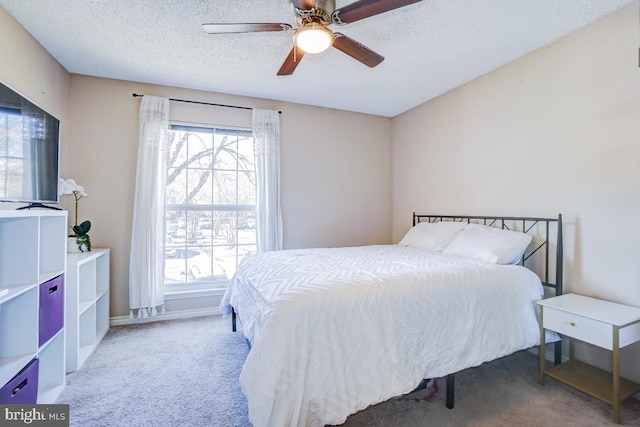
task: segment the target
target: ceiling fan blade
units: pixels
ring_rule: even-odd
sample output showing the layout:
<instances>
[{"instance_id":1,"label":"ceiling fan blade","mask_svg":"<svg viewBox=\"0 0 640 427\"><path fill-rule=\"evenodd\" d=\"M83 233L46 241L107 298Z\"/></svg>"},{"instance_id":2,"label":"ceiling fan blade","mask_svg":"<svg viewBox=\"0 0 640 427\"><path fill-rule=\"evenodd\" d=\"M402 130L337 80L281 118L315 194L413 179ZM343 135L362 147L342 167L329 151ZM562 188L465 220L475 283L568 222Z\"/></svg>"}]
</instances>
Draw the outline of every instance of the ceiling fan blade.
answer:
<instances>
[{"instance_id":1,"label":"ceiling fan blade","mask_svg":"<svg viewBox=\"0 0 640 427\"><path fill-rule=\"evenodd\" d=\"M291 0L291 1L294 6L295 7L300 10L307 10L311 9L315 7L314 2L313 0Z\"/></svg>"},{"instance_id":2,"label":"ceiling fan blade","mask_svg":"<svg viewBox=\"0 0 640 427\"><path fill-rule=\"evenodd\" d=\"M333 12L332 17L333 23L339 25L343 25L396 9L418 2L423 0L360 0L336 10Z\"/></svg>"},{"instance_id":3,"label":"ceiling fan blade","mask_svg":"<svg viewBox=\"0 0 640 427\"><path fill-rule=\"evenodd\" d=\"M359 61L365 65L372 68L381 63L385 58L358 42L340 33L334 33L334 41L333 46L344 53Z\"/></svg>"},{"instance_id":4,"label":"ceiling fan blade","mask_svg":"<svg viewBox=\"0 0 640 427\"><path fill-rule=\"evenodd\" d=\"M285 23L209 23L201 25L205 32L212 34L241 33L255 32L288 31L292 30L292 26Z\"/></svg>"},{"instance_id":5,"label":"ceiling fan blade","mask_svg":"<svg viewBox=\"0 0 640 427\"><path fill-rule=\"evenodd\" d=\"M277 74L279 76L290 75L294 72L300 61L304 55L304 51L296 46L294 46L285 60Z\"/></svg>"}]
</instances>

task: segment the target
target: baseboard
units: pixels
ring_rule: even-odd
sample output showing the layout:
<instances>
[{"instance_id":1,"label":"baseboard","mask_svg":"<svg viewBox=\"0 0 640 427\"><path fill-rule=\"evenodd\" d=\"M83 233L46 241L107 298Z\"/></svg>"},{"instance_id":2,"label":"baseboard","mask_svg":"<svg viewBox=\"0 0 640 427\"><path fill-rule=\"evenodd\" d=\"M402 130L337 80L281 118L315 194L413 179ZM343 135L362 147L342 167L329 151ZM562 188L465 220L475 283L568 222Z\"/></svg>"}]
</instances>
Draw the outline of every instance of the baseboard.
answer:
<instances>
[{"instance_id":1,"label":"baseboard","mask_svg":"<svg viewBox=\"0 0 640 427\"><path fill-rule=\"evenodd\" d=\"M545 358L547 361L554 362L555 360L555 344L553 345L546 345L545 348ZM536 355L539 355L539 346L533 346L535 347L531 347L528 351ZM569 360L568 357L563 354L561 356L561 362L565 362Z\"/></svg>"},{"instance_id":2,"label":"baseboard","mask_svg":"<svg viewBox=\"0 0 640 427\"><path fill-rule=\"evenodd\" d=\"M128 316L119 316L111 317L109 321L110 326L117 326L137 324L159 321L182 319L206 316L216 315L220 316L223 313L217 308L207 308L183 310L174 311L162 313L158 313L156 316L144 318L136 318L138 317L131 318Z\"/></svg>"}]
</instances>

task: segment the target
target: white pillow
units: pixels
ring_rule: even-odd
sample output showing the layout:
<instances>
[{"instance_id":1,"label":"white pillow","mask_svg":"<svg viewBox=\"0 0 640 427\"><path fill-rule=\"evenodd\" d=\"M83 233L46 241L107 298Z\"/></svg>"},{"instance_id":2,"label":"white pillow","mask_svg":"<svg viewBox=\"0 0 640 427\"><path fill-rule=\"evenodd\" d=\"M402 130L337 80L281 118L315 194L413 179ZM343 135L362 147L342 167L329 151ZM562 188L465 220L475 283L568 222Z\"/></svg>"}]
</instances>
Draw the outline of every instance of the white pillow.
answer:
<instances>
[{"instance_id":1,"label":"white pillow","mask_svg":"<svg viewBox=\"0 0 640 427\"><path fill-rule=\"evenodd\" d=\"M464 222L444 221L431 223L427 222L420 222L410 229L399 243L399 245L431 250L440 251L446 247L454 238L459 233L468 225Z\"/></svg>"},{"instance_id":2,"label":"white pillow","mask_svg":"<svg viewBox=\"0 0 640 427\"><path fill-rule=\"evenodd\" d=\"M462 256L496 264L517 264L532 240L532 236L525 233L496 228L477 224L469 224L462 232L457 235L443 251L445 253Z\"/></svg>"}]
</instances>

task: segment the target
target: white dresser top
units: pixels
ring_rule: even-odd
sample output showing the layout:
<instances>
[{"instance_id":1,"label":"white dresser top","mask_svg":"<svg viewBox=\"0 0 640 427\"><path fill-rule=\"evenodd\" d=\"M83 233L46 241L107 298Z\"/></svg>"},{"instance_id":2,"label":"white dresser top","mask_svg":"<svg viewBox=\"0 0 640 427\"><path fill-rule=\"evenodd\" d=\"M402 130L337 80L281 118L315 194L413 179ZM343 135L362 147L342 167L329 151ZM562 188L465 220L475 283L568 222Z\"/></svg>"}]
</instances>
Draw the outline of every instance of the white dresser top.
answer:
<instances>
[{"instance_id":1,"label":"white dresser top","mask_svg":"<svg viewBox=\"0 0 640 427\"><path fill-rule=\"evenodd\" d=\"M570 293L559 296L538 301L537 304L600 321L617 326L622 326L640 320L640 308L625 305L580 295Z\"/></svg>"}]
</instances>

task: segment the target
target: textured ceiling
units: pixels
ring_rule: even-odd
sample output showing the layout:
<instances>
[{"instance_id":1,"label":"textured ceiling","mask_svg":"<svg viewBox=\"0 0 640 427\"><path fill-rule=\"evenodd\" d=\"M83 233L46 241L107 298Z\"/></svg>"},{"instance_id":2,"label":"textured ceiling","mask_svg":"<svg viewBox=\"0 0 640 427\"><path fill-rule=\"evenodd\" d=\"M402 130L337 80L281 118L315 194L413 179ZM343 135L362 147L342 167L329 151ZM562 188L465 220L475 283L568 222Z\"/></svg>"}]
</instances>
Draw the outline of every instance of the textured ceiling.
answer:
<instances>
[{"instance_id":1,"label":"textured ceiling","mask_svg":"<svg viewBox=\"0 0 640 427\"><path fill-rule=\"evenodd\" d=\"M277 77L276 73L292 47L291 34L282 32L241 34L207 35L200 24L215 22L279 22L295 24L289 0L0 0L0 4L71 73L188 88L307 104L392 117L414 107L562 37L628 4L634 0L427 0L338 28L334 24L330 28L355 39L386 58L378 67L370 69L334 48L318 55L306 55L292 76ZM353 0L336 0L337 8L350 4Z\"/></svg>"}]
</instances>

